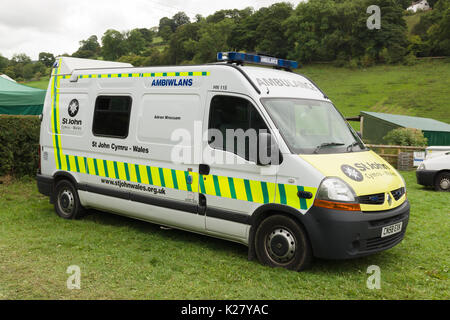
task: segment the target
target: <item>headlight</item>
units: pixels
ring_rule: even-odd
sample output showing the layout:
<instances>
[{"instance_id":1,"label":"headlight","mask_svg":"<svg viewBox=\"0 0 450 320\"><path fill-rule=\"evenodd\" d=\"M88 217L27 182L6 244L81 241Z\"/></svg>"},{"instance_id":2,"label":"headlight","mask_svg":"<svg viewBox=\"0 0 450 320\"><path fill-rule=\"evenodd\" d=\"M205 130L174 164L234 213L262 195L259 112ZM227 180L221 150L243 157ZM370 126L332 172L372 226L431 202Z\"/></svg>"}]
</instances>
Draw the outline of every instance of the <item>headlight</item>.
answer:
<instances>
[{"instance_id":1,"label":"headlight","mask_svg":"<svg viewBox=\"0 0 450 320\"><path fill-rule=\"evenodd\" d=\"M331 177L333 178L326 178L322 183L318 191L317 199L329 201L354 202L356 202L356 195L352 188L349 185L339 178Z\"/></svg>"},{"instance_id":2,"label":"headlight","mask_svg":"<svg viewBox=\"0 0 450 320\"><path fill-rule=\"evenodd\" d=\"M426 168L424 163L421 163L418 168L418 170L425 170Z\"/></svg>"}]
</instances>

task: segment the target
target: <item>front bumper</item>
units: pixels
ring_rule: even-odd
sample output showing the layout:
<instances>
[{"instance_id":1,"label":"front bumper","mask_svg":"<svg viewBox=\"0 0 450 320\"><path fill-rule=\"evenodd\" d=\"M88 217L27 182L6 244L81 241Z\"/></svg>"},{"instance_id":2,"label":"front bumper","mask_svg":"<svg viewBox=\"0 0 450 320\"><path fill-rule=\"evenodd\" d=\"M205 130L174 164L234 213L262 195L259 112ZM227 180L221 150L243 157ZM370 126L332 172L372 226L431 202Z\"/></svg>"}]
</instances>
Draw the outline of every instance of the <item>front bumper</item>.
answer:
<instances>
[{"instance_id":1,"label":"front bumper","mask_svg":"<svg viewBox=\"0 0 450 320\"><path fill-rule=\"evenodd\" d=\"M328 209L317 207L313 207L308 213L312 219L307 227L313 249L314 256L327 259L346 259L360 257L389 249L401 242L404 237L409 219L410 207L408 199L402 205L394 209L388 211L367 213L365 212L357 212L355 213ZM383 228L400 222L403 222L402 231L396 234L382 238L381 235Z\"/></svg>"},{"instance_id":2,"label":"front bumper","mask_svg":"<svg viewBox=\"0 0 450 320\"><path fill-rule=\"evenodd\" d=\"M417 170L416 173L417 183L424 186L433 186L434 184L434 182L437 171L429 170Z\"/></svg>"}]
</instances>

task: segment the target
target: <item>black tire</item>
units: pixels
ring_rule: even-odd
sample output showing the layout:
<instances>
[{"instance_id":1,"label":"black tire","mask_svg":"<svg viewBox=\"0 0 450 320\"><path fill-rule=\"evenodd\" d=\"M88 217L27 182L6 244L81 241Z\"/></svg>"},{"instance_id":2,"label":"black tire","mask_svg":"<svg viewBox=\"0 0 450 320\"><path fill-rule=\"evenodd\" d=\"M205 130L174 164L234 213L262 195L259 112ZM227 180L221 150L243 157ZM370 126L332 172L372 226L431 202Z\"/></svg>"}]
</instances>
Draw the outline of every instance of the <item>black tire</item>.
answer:
<instances>
[{"instance_id":1,"label":"black tire","mask_svg":"<svg viewBox=\"0 0 450 320\"><path fill-rule=\"evenodd\" d=\"M302 226L297 223L292 219L283 215L273 215L262 221L258 227L255 237L255 243L256 255L261 263L273 267L280 267L296 271L301 271L307 269L310 265L312 261L312 249L307 235Z\"/></svg>"},{"instance_id":2,"label":"black tire","mask_svg":"<svg viewBox=\"0 0 450 320\"><path fill-rule=\"evenodd\" d=\"M439 174L438 174L435 181L435 190L438 191L444 191L449 192L450 190L450 172L443 172Z\"/></svg>"},{"instance_id":3,"label":"black tire","mask_svg":"<svg viewBox=\"0 0 450 320\"><path fill-rule=\"evenodd\" d=\"M58 216L65 219L80 219L85 213L84 209L80 203L78 194L76 189L70 181L66 180L61 180L56 183L54 190L54 204L55 210Z\"/></svg>"}]
</instances>

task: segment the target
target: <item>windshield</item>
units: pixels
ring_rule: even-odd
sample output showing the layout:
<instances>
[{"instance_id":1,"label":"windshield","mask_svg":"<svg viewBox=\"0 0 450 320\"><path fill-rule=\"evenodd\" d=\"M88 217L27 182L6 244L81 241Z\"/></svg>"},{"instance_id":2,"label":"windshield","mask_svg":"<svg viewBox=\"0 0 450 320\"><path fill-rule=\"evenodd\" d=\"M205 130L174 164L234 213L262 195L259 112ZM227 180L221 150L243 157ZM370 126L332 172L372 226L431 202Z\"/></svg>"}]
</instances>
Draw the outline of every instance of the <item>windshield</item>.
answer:
<instances>
[{"instance_id":1,"label":"windshield","mask_svg":"<svg viewBox=\"0 0 450 320\"><path fill-rule=\"evenodd\" d=\"M280 132L292 153L299 154L345 153L364 150L366 149L356 133L331 103L322 101L300 99L278 98L261 99L264 106Z\"/></svg>"}]
</instances>

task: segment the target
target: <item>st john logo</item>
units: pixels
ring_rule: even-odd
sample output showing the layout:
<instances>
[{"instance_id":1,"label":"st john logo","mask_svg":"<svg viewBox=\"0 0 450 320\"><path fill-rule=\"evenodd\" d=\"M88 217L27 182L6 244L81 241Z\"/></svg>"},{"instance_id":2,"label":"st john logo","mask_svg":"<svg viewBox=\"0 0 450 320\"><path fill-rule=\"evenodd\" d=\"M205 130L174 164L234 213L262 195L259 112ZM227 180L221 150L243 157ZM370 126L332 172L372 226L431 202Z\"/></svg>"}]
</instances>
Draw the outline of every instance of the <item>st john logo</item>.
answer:
<instances>
[{"instance_id":1,"label":"st john logo","mask_svg":"<svg viewBox=\"0 0 450 320\"><path fill-rule=\"evenodd\" d=\"M363 181L363 176L361 172L355 168L351 166L347 165L342 165L341 168L342 172L348 177L353 180L359 182Z\"/></svg>"},{"instance_id":2,"label":"st john logo","mask_svg":"<svg viewBox=\"0 0 450 320\"><path fill-rule=\"evenodd\" d=\"M69 116L73 118L74 117L78 114L79 108L79 103L77 99L73 99L69 104L68 109Z\"/></svg>"}]
</instances>

